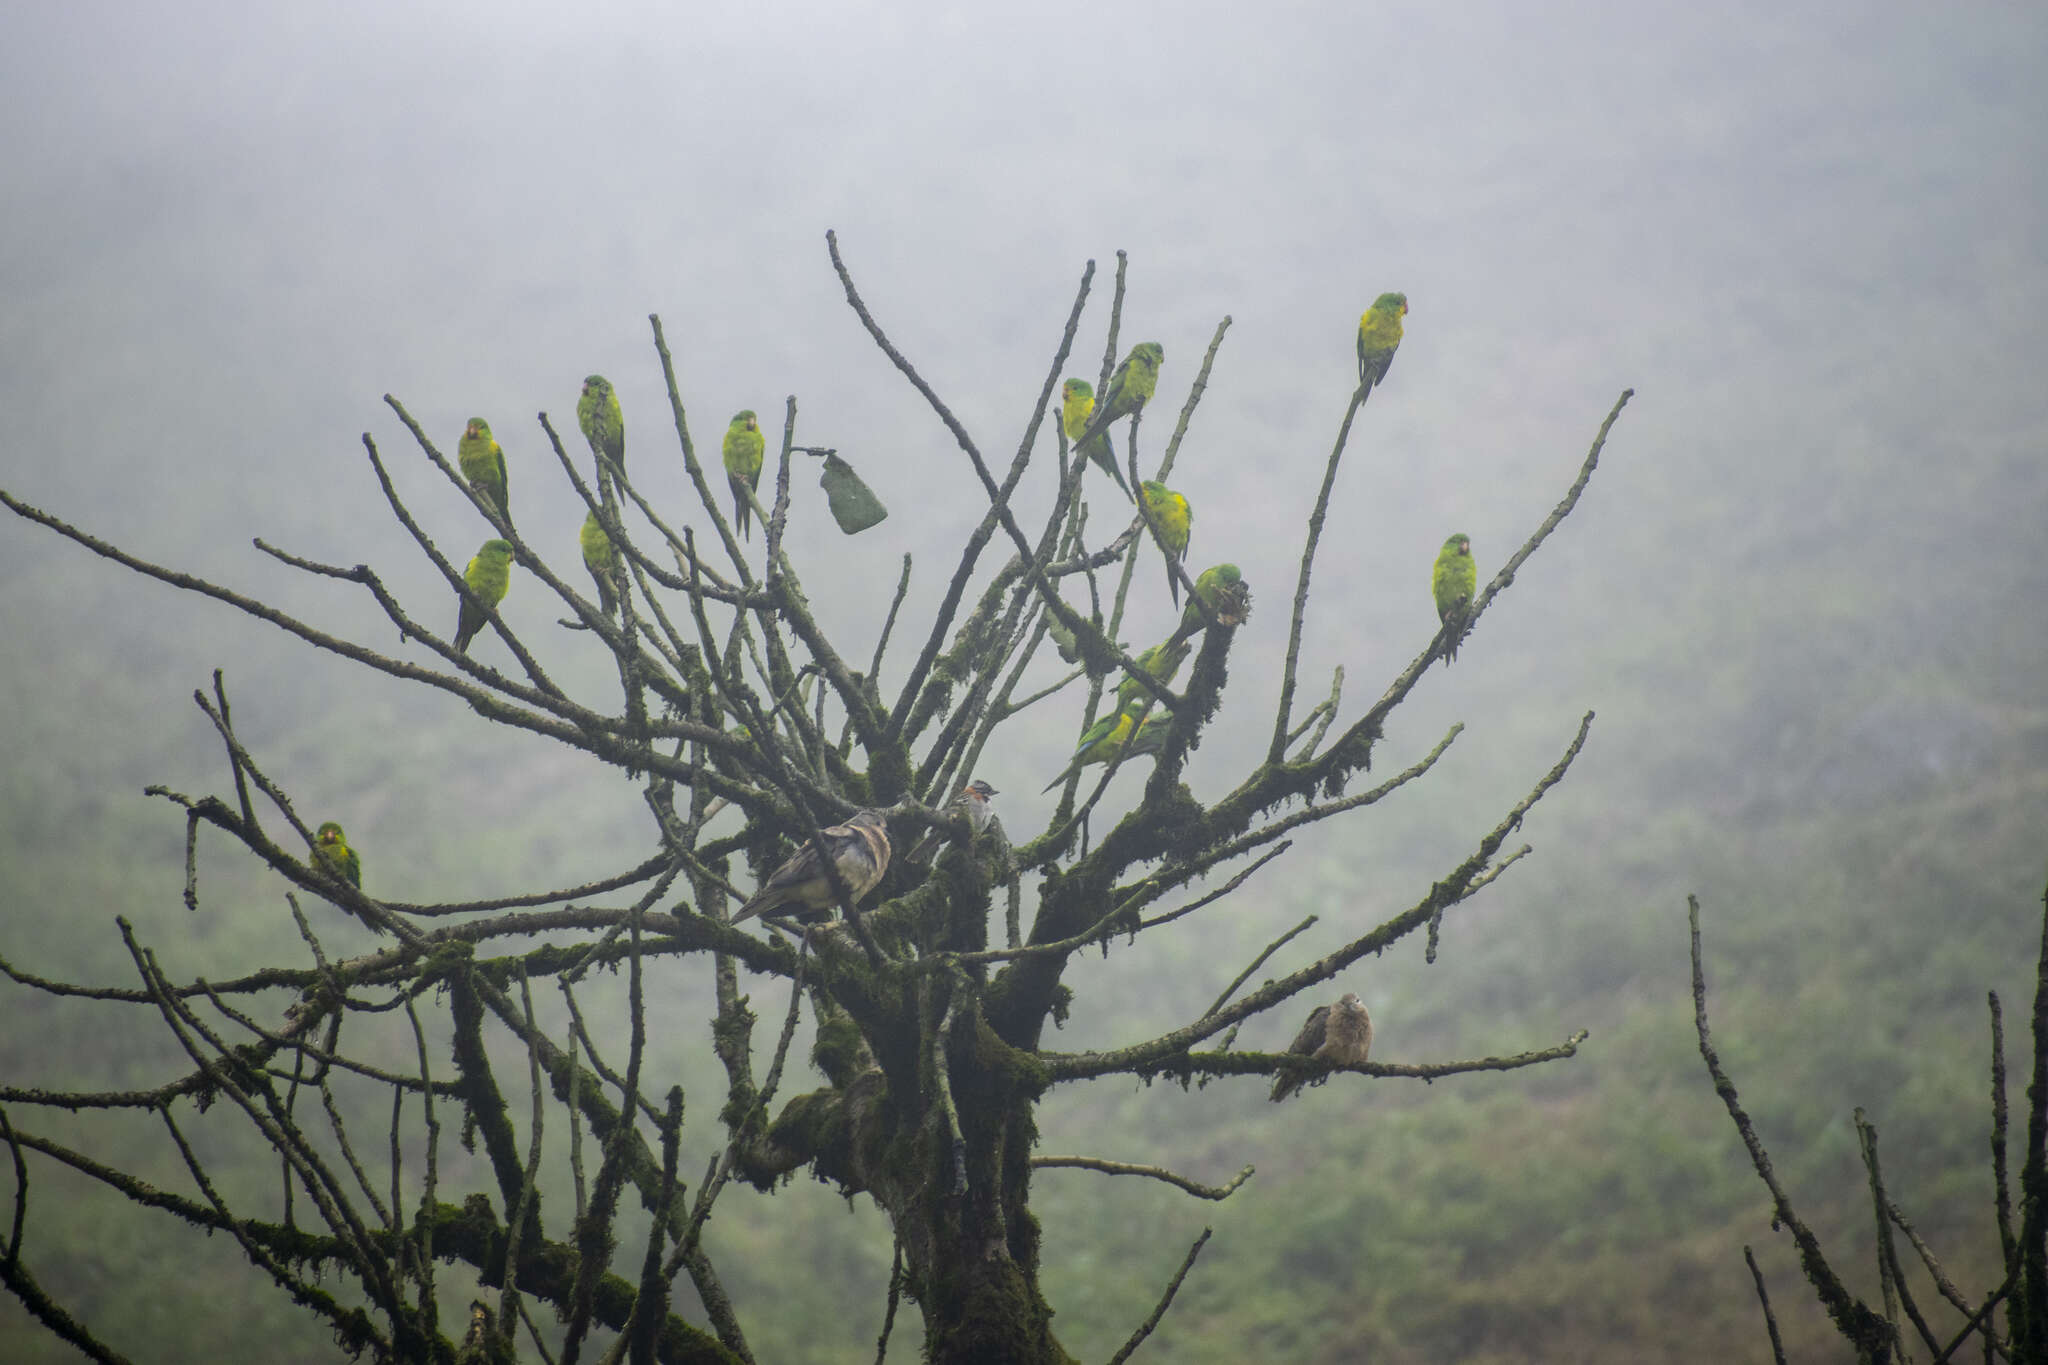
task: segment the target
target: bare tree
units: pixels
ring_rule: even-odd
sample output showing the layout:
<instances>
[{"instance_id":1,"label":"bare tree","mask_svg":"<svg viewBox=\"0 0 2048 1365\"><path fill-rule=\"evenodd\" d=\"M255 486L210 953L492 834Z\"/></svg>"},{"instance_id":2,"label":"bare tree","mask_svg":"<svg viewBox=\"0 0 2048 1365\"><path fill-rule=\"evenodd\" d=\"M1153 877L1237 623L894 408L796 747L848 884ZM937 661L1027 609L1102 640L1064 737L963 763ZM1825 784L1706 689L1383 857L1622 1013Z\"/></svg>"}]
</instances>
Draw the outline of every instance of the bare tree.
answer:
<instances>
[{"instance_id":1,"label":"bare tree","mask_svg":"<svg viewBox=\"0 0 2048 1365\"><path fill-rule=\"evenodd\" d=\"M2048 1212L2042 1204L2048 1189L2048 894L2044 894L2043 932L2037 970L2026 1155L2021 1174L2021 1222L2016 1233L2007 1170L2007 1106L2003 1017L1997 992L1988 993L1991 1032L1990 1123L1991 1190L2005 1274L1998 1286L1974 1297L1961 1291L1887 1188L1878 1155L1878 1131L1860 1107L1853 1112L1874 1215L1873 1250L1881 1303L1873 1307L1852 1292L1827 1258L1818 1238L1795 1210L1713 1044L1708 1025L1698 899L1688 896L1694 1012L1700 1051L1715 1086L1772 1200L1772 1229L1789 1232L1814 1295L1862 1365L1880 1365L1913 1360L1915 1340L1941 1365L1975 1342L1985 1360L2048 1362ZM1752 1249L1745 1246L1776 1362L1786 1359L1774 1311ZM1925 1287L1938 1297L1924 1310L1913 1294L1909 1263L1898 1247L1899 1236L1911 1247ZM1998 1332L1997 1308L2006 1308L2006 1331Z\"/></svg>"},{"instance_id":2,"label":"bare tree","mask_svg":"<svg viewBox=\"0 0 2048 1365\"><path fill-rule=\"evenodd\" d=\"M638 779L654 832L645 860L589 885L464 904L396 904L367 895L309 855L315 836L235 730L224 686L194 696L228 753L231 796L153 789L187 820L187 903L198 905L196 830L213 825L283 877L309 958L227 981L174 981L123 921L139 986L96 990L8 972L36 989L148 1005L191 1064L159 1088L110 1095L0 1088L17 1187L0 1279L52 1330L101 1360L118 1358L41 1289L21 1253L31 1157L66 1164L149 1208L234 1237L252 1262L356 1351L384 1360L511 1359L523 1343L544 1360L751 1361L742 1321L701 1241L707 1215L735 1178L768 1191L799 1170L873 1198L895 1230L887 1322L903 1293L922 1311L927 1357L942 1362L1064 1362L1041 1291L1031 1174L1041 1164L1147 1175L1208 1199L1232 1193L1158 1167L1089 1156L1034 1156L1036 1103L1051 1087L1103 1077L1409 1077L1518 1068L1572 1056L1582 1040L1482 1059L1398 1063L1234 1050L1240 1024L1277 1009L1294 1018L1354 962L1420 932L1434 954L1441 920L1529 851L1506 842L1581 750L1592 714L1519 802L1403 913L1249 991L1244 986L1312 921L1281 935L1182 1026L1105 1051L1056 1052L1042 1036L1071 1000L1065 968L1080 949L1137 953L1287 852L1291 831L1364 809L1430 771L1460 730L1375 787L1350 794L1394 709L1481 618L1578 502L1628 393L1608 413L1566 494L1460 616L1454 613L1362 713L1340 727L1342 669L1324 699L1296 715L1297 670L1317 546L1348 437L1371 383L1350 395L1309 520L1293 592L1278 704L1262 759L1209 805L1194 798L1180 772L1221 702L1249 587L1204 592L1171 557L1200 641L1181 691L1117 643L1138 554L1166 530L1144 505L1091 549L1081 459L1056 419L1043 437L1095 277L1085 270L1032 416L1000 469L874 320L828 233L832 265L867 332L957 441L988 499L890 697L880 681L912 565L862 668L814 615L786 535L798 407L787 403L759 561L735 535L698 453L659 318L649 319L706 538L649 504L595 438L586 464L538 417L565 475L614 546L605 610L549 565L484 496L468 494L517 565L561 600L584 647L608 651L619 685L610 701L569 695L418 524L369 435L363 445L392 512L457 595L481 611L517 666L511 677L453 647L398 598L369 565L328 565L254 542L293 570L358 584L430 662L390 657L223 587L145 561L0 491L7 508L143 575L222 602L355 664L459 697L487 720L535 732ZM1104 714L1105 685L1155 730L1127 741L1091 787L1073 770L1047 827L1015 843L953 803L1001 725L1072 684L1085 686L1084 725ZM648 969L664 956L709 960L719 1008L708 1038L724 1072L717 1157L692 1182L678 1164L685 1096L649 1073L644 991ZM189 1167L198 1197L162 1191L15 1121L36 1107L154 1111ZM287 1167L279 1207L231 1207L186 1137L181 1114L229 1104ZM838 916L736 927L735 854L758 885L792 851L813 853ZM899 851L864 899L832 852L859 811L877 812L894 851L939 834L929 866ZM390 936L376 952L336 962L301 909L300 894L333 903ZM821 1088L778 1100L804 1000L815 1015ZM482 1141L489 1177L474 1189L445 1182L441 1143L456 1119ZM780 1027L762 1039L738 983L740 965L789 985ZM1223 319L1152 471L1168 478L1230 321ZM1010 500L1050 447L1056 485L1044 524L1027 531ZM497 1298L453 1312L437 1301L436 1262L465 1262ZM595 967L626 974L625 1018L586 1016L577 988ZM1138 756L1154 763L1135 807L1117 814L1101 804L1114 772ZM1028 694L1023 680L1049 637L1076 666ZM425 456L459 489L469 486L396 399L386 398ZM389 1114L374 1146L349 1122L348 1086ZM1209 1236L1205 1230L1118 1361L1153 1330ZM630 1190L650 1218L644 1245L620 1246L620 1203ZM1125 272L1120 253L1099 381L1118 355ZM544 1215L540 1187L567 1166L575 1208ZM415 1062L396 1069L367 1060L396 1030ZM525 1057L529 1102L508 1095L504 1057ZM1123 459L1138 486L1142 410L1130 418ZM282 986L297 998L263 1018L250 998ZM673 1305L681 1276L694 1288L701 1324ZM358 1293L337 1294L308 1271L333 1266ZM561 1000L533 998L551 977Z\"/></svg>"}]
</instances>

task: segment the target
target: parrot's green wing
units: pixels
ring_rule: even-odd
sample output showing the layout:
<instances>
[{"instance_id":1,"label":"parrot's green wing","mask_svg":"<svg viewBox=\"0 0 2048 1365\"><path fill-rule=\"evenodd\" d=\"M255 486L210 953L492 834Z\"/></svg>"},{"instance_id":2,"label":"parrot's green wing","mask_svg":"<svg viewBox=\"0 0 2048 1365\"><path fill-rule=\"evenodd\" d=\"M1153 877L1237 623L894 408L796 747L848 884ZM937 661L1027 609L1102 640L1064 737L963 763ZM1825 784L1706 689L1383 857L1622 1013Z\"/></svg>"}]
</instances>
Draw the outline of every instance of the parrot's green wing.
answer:
<instances>
[{"instance_id":1,"label":"parrot's green wing","mask_svg":"<svg viewBox=\"0 0 2048 1365\"><path fill-rule=\"evenodd\" d=\"M1043 789L1047 793L1083 767L1112 762L1121 751L1136 721L1130 712L1118 711L1099 719L1083 733L1070 764Z\"/></svg>"},{"instance_id":2,"label":"parrot's green wing","mask_svg":"<svg viewBox=\"0 0 2048 1365\"><path fill-rule=\"evenodd\" d=\"M1127 757L1156 756L1162 749L1173 719L1171 714L1161 711L1148 717L1139 728L1129 744Z\"/></svg>"},{"instance_id":3,"label":"parrot's green wing","mask_svg":"<svg viewBox=\"0 0 2048 1365\"><path fill-rule=\"evenodd\" d=\"M1163 685L1171 681L1189 653L1189 645L1179 640L1170 640L1145 651L1134 659L1145 672ZM1117 689L1117 704L1120 711L1134 710L1155 700L1151 691L1133 677L1126 676Z\"/></svg>"},{"instance_id":4,"label":"parrot's green wing","mask_svg":"<svg viewBox=\"0 0 2048 1365\"><path fill-rule=\"evenodd\" d=\"M617 595L613 581L616 552L596 513L588 513L579 534L580 547L583 559L599 590L601 608L607 616L616 613Z\"/></svg>"},{"instance_id":5,"label":"parrot's green wing","mask_svg":"<svg viewBox=\"0 0 2048 1365\"><path fill-rule=\"evenodd\" d=\"M1118 465L1109 437L1103 433L1098 433L1080 446L1081 453L1088 457L1094 464L1112 477L1120 491L1129 499L1132 495L1128 484Z\"/></svg>"},{"instance_id":6,"label":"parrot's green wing","mask_svg":"<svg viewBox=\"0 0 2048 1365\"><path fill-rule=\"evenodd\" d=\"M743 410L733 417L724 436L722 448L723 462L734 501L736 529L750 540L752 519L750 494L756 492L764 461L765 439L759 430L756 415L752 410Z\"/></svg>"}]
</instances>

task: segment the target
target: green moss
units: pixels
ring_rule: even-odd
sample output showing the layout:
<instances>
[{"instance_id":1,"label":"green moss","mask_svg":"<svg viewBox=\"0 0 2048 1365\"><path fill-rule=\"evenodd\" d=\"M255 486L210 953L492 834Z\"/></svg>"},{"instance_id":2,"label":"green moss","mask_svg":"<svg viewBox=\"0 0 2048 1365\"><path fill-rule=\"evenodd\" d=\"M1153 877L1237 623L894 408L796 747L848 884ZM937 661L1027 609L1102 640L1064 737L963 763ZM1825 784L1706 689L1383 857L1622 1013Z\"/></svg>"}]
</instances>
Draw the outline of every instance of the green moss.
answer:
<instances>
[{"instance_id":1,"label":"green moss","mask_svg":"<svg viewBox=\"0 0 2048 1365\"><path fill-rule=\"evenodd\" d=\"M1161 842L1166 849L1186 857L1196 856L1207 846L1207 827L1203 809L1185 784L1176 784L1155 803L1147 807L1146 813L1154 820Z\"/></svg>"},{"instance_id":2,"label":"green moss","mask_svg":"<svg viewBox=\"0 0 2048 1365\"><path fill-rule=\"evenodd\" d=\"M1053 988L1049 1000L1050 1015L1056 1027L1063 1027L1068 1020L1075 995L1071 987L1062 983Z\"/></svg>"},{"instance_id":3,"label":"green moss","mask_svg":"<svg viewBox=\"0 0 2048 1365\"><path fill-rule=\"evenodd\" d=\"M1034 1053L1012 1048L1001 1039L977 1010L974 1020L974 1060L978 1068L989 1074L994 1085L1002 1090L1034 1099L1050 1087L1051 1079L1044 1065Z\"/></svg>"},{"instance_id":4,"label":"green moss","mask_svg":"<svg viewBox=\"0 0 2048 1365\"><path fill-rule=\"evenodd\" d=\"M848 1133L841 1092L835 1089L824 1089L792 1097L770 1124L766 1136L770 1142L811 1159L830 1148L846 1146Z\"/></svg>"},{"instance_id":5,"label":"green moss","mask_svg":"<svg viewBox=\"0 0 2048 1365\"><path fill-rule=\"evenodd\" d=\"M864 1040L852 1020L842 1015L821 1019L810 1055L813 1063L836 1087L848 1086L866 1063Z\"/></svg>"},{"instance_id":6,"label":"green moss","mask_svg":"<svg viewBox=\"0 0 2048 1365\"><path fill-rule=\"evenodd\" d=\"M1073 1359L1049 1332L1051 1311L1021 1267L1008 1258L964 1257L946 1264L932 1277L927 1358L942 1361L973 1361L981 1365L1070 1365Z\"/></svg>"}]
</instances>

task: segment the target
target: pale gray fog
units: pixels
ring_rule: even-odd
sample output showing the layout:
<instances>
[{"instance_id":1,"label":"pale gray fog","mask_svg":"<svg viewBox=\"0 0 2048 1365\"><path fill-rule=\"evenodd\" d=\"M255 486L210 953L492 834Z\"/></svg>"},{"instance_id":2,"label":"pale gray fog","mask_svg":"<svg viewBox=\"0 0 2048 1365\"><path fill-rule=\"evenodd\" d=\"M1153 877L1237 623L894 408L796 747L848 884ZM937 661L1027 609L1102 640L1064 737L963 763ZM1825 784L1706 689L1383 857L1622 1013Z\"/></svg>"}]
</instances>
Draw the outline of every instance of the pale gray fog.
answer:
<instances>
[{"instance_id":1,"label":"pale gray fog","mask_svg":"<svg viewBox=\"0 0 2048 1365\"><path fill-rule=\"evenodd\" d=\"M1070 373L1095 374L1118 248L1130 254L1123 337L1166 347L1151 458L1220 319L1233 319L1174 477L1196 510L1190 568L1234 559L1258 593L1222 714L1189 771L1197 795L1214 798L1265 741L1303 524L1353 381L1357 314L1382 289L1409 295L1406 342L1352 437L1316 575L1301 687L1313 701L1341 663L1354 717L1434 633L1427 570L1445 534L1469 531L1484 580L1557 502L1620 390L1635 389L1585 501L1468 643L1394 718L1374 773L1410 764L1459 719L1470 727L1426 791L1300 848L1178 965L1090 961L1063 1048L1146 1035L1207 1001L1257 948L1310 910L1352 929L1416 901L1556 758L1587 708L1599 715L1580 766L1524 831L1538 853L1446 931L1446 960L1424 968L1417 945L1373 970L1387 1056L1517 1051L1622 1017L1621 1000L1684 1008L1683 893L1694 889L1742 922L1729 961L1772 958L1791 898L1902 878L1902 848L1988 827L2014 832L1965 898L1999 952L1961 973L1960 1030L1978 1028L1985 984L2024 999L2047 823L2048 219L2044 18L2034 6L1507 4L1472 5L909 6L47 6L18 10L0 58L0 488L148 559L212 579L391 653L396 635L359 589L290 574L249 542L376 569L430 625L453 627L454 602L386 508L359 439L370 432L431 535L459 563L486 531L380 400L394 394L448 453L468 416L488 415L506 449L520 530L572 570L581 511L532 415L569 429L583 375L614 380L638 486L685 522L688 492L646 315L663 317L700 452L743 407L775 433L794 394L798 443L837 446L892 509L879 529L842 539L802 464L791 531L812 598L849 655L867 655L904 551L916 560L906 622L932 607L984 499L954 440L860 330L825 257L832 228L869 306L995 461L1015 452L1087 260L1097 272ZM195 921L178 902L181 820L141 785L220 790L226 766L189 693L224 666L244 732L309 811L340 811L390 893L421 900L579 883L646 855L654 834L631 784L480 721L458 703L366 676L228 608L144 580L12 516L0 523L1 955L32 970L116 972L115 912L161 942L191 933L233 958L220 906ZM1205 1105L1258 1119L1251 1088L1052 1100L1047 1145L1184 1163L1215 1179L1270 1152L1182 1138ZM1015 831L1037 828L1076 710L1051 705L984 766ZM1048 1226L1048 1271L1071 1347L1108 1355L1132 1313L1102 1308ZM512 626L608 704L607 678L530 578L505 603ZM1842 813L1862 853L1823 876L1799 840L1743 842L1819 810ZM1666 1084L1722 1159L1741 1161L1699 1075ZM1148 559L1127 638L1143 643L1173 618ZM1788 1298L1804 1292L1755 1192L1736 1237L1778 1251ZM1883 1012L1885 991L1866 981L1829 1007L1853 1031ZM265 952L297 950L256 881L234 912L266 920ZM449 849L494 828L518 835L480 871ZM1584 1063L1612 1104L1632 1104L1647 1083ZM1307 1097L1365 1122L1376 1099L1329 1087ZM1705 1296L1749 1292L1719 1243ZM1210 1213L1157 1203L1181 1245ZM1920 801L1910 835L1876 813L1901 793ZM1111 1102L1158 1125L1107 1141ZM675 1007L682 1038L705 1014L693 979ZM41 1339L0 1300L0 1341ZM1877 1098L1842 1081L1833 1111ZM1164 1271L1133 1277L1139 1314ZM1042 516L1049 473L1019 499Z\"/></svg>"}]
</instances>

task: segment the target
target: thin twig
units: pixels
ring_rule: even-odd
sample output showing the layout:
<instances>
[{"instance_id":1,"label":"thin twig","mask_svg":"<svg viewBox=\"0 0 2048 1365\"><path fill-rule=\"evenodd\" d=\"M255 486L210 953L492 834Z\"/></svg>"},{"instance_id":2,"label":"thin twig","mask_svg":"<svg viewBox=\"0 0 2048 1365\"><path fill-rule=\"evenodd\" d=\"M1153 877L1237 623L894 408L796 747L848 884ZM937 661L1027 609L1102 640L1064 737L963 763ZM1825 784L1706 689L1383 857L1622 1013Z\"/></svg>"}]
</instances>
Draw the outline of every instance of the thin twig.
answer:
<instances>
[{"instance_id":1,"label":"thin twig","mask_svg":"<svg viewBox=\"0 0 2048 1365\"><path fill-rule=\"evenodd\" d=\"M1744 1256L1752 1275L1765 1318L1775 1365L1786 1365L1786 1358L1777 1322L1769 1301L1765 1283L1750 1246L1744 1245Z\"/></svg>"},{"instance_id":2,"label":"thin twig","mask_svg":"<svg viewBox=\"0 0 2048 1365\"><path fill-rule=\"evenodd\" d=\"M888 1288L884 1320L878 1337L875 1365L884 1365L888 1341L891 1333L902 1285L902 1242L899 1236L895 1242Z\"/></svg>"},{"instance_id":3,"label":"thin twig","mask_svg":"<svg viewBox=\"0 0 2048 1365\"><path fill-rule=\"evenodd\" d=\"M1960 1312L1968 1313L1973 1311L1961 1293L1949 1278L1930 1248L1894 1200L1887 1196L1885 1203L1885 1212L1895 1226L1907 1237L1942 1296Z\"/></svg>"},{"instance_id":4,"label":"thin twig","mask_svg":"<svg viewBox=\"0 0 2048 1365\"><path fill-rule=\"evenodd\" d=\"M1114 1175L1139 1175L1166 1182L1202 1199L1219 1201L1227 1197L1249 1179L1255 1168L1247 1164L1227 1185L1217 1186L1205 1185L1158 1166L1118 1162L1077 1155L1041 1155L1030 1158L1032 1168L1081 1168Z\"/></svg>"},{"instance_id":5,"label":"thin twig","mask_svg":"<svg viewBox=\"0 0 2048 1365\"><path fill-rule=\"evenodd\" d=\"M1317 922L1318 916L1310 915L1264 948L1253 960L1223 991L1203 1014L1204 1018L1212 1015L1226 1004L1229 999L1260 966L1291 939L1303 932Z\"/></svg>"},{"instance_id":6,"label":"thin twig","mask_svg":"<svg viewBox=\"0 0 2048 1365\"><path fill-rule=\"evenodd\" d=\"M1283 841L1235 875L1222 886L1177 909L1139 922L1135 928L1139 931L1150 929L1180 919L1230 895L1259 870L1291 849L1292 841Z\"/></svg>"},{"instance_id":7,"label":"thin twig","mask_svg":"<svg viewBox=\"0 0 2048 1365\"><path fill-rule=\"evenodd\" d=\"M1891 1236L1891 1228L1885 1210L1886 1199L1876 1151L1876 1130L1868 1121L1863 1110L1859 1106L1853 1114L1872 1199L1872 1208L1876 1223L1876 1247L1881 1295L1883 1299L1886 1325L1891 1335L1893 1351L1903 1353L1904 1344L1900 1326L1900 1311L1905 1292ZM1926 1330L1915 1311L1911 1316L1926 1336ZM1925 1337L1930 1348L1935 1344L1930 1336Z\"/></svg>"},{"instance_id":8,"label":"thin twig","mask_svg":"<svg viewBox=\"0 0 2048 1365\"><path fill-rule=\"evenodd\" d=\"M1980 1326L1987 1337L1987 1355L1993 1348L1992 1341L1995 1335L1988 1315L2009 1293L2019 1269L2015 1266L2003 1284L1989 1295L1983 1305L1975 1311L1957 1334L1934 1359L1931 1365L1944 1365Z\"/></svg>"},{"instance_id":9,"label":"thin twig","mask_svg":"<svg viewBox=\"0 0 2048 1365\"><path fill-rule=\"evenodd\" d=\"M1286 743L1308 593L1316 553L1331 494L1353 421L1365 398L1366 389L1360 387L1351 397L1327 463L1320 489L1310 515L1299 567L1297 586L1292 602L1288 641L1273 732L1267 755L1268 764L1282 761Z\"/></svg>"},{"instance_id":10,"label":"thin twig","mask_svg":"<svg viewBox=\"0 0 2048 1365\"><path fill-rule=\"evenodd\" d=\"M1155 1328L1170 1306L1179 1288L1200 1252L1212 1234L1212 1230L1206 1227L1195 1241L1152 1312L1145 1321L1110 1360L1109 1365L1122 1365Z\"/></svg>"}]
</instances>

